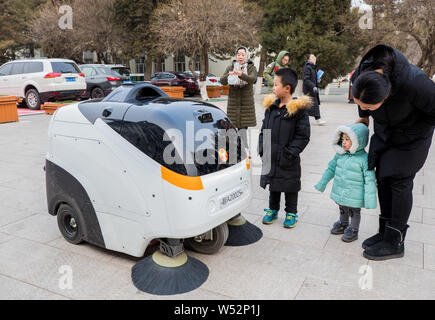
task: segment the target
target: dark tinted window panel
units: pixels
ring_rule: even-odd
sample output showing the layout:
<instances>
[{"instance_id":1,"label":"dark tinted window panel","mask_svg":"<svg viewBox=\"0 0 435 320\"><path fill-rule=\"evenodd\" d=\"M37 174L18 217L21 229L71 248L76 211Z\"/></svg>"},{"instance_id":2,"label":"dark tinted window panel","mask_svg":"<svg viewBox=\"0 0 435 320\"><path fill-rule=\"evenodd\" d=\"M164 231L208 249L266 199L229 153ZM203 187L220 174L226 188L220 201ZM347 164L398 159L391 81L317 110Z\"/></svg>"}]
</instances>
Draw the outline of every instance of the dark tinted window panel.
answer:
<instances>
[{"instance_id":1,"label":"dark tinted window panel","mask_svg":"<svg viewBox=\"0 0 435 320\"><path fill-rule=\"evenodd\" d=\"M36 73L43 72L43 63L41 62L27 62L29 63L25 63L24 72L25 73Z\"/></svg>"},{"instance_id":2,"label":"dark tinted window panel","mask_svg":"<svg viewBox=\"0 0 435 320\"><path fill-rule=\"evenodd\" d=\"M116 71L118 73L123 76L129 76L130 74L130 70L126 68L112 68L112 70Z\"/></svg>"},{"instance_id":3,"label":"dark tinted window panel","mask_svg":"<svg viewBox=\"0 0 435 320\"><path fill-rule=\"evenodd\" d=\"M62 73L60 74L67 73L79 73L81 72L79 68L74 63L68 62L51 62L51 63L53 70L54 73Z\"/></svg>"},{"instance_id":4,"label":"dark tinted window panel","mask_svg":"<svg viewBox=\"0 0 435 320\"><path fill-rule=\"evenodd\" d=\"M180 174L187 175L187 171L185 166L180 160L180 159L174 147L170 158L175 159L174 163L167 163L164 159L164 152L172 143L162 128L157 125L147 121L139 122L131 122L125 121L123 125L121 133L123 137L137 148L155 161L169 169Z\"/></svg>"},{"instance_id":5,"label":"dark tinted window panel","mask_svg":"<svg viewBox=\"0 0 435 320\"><path fill-rule=\"evenodd\" d=\"M98 67L96 68L98 72L98 73L104 75L108 75L108 76L112 75L112 70L110 68L102 67Z\"/></svg>"},{"instance_id":6,"label":"dark tinted window panel","mask_svg":"<svg viewBox=\"0 0 435 320\"><path fill-rule=\"evenodd\" d=\"M87 118L90 123L94 124L97 119L100 118L104 121L109 124L113 122L120 121L124 118L125 113L130 106L129 104L108 102L97 102L87 101L79 104L78 107L81 113ZM110 115L104 117L102 113L106 110L110 110Z\"/></svg>"},{"instance_id":7,"label":"dark tinted window panel","mask_svg":"<svg viewBox=\"0 0 435 320\"><path fill-rule=\"evenodd\" d=\"M186 100L182 101L165 98L159 98L148 104L133 106L128 110L124 118L125 123L121 134L136 147L162 165L178 173L193 176L201 176L219 171L232 166L247 158L242 153L240 139L236 130L223 111L211 105ZM169 159L183 159L183 162L169 163L163 159L163 155L174 148L177 153L170 156ZM168 135L172 136L175 140L170 142ZM185 139L193 137L194 142ZM151 132L149 128L154 128Z\"/></svg>"}]
</instances>

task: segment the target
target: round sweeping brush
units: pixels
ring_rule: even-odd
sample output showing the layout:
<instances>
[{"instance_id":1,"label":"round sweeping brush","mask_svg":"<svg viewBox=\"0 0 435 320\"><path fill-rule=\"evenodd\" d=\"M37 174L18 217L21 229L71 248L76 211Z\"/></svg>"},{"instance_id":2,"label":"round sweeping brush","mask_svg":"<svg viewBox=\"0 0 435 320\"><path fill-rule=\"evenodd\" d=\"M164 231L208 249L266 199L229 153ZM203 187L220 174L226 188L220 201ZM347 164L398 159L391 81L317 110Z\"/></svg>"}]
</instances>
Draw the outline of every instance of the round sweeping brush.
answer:
<instances>
[{"instance_id":1,"label":"round sweeping brush","mask_svg":"<svg viewBox=\"0 0 435 320\"><path fill-rule=\"evenodd\" d=\"M140 290L147 293L157 295L172 295L185 293L193 290L199 287L207 280L209 273L208 267L203 263L195 258L189 257L183 252L175 257L169 257L157 250L152 256L149 256L135 264L132 268L132 280L135 286Z\"/></svg>"},{"instance_id":2,"label":"round sweeping brush","mask_svg":"<svg viewBox=\"0 0 435 320\"><path fill-rule=\"evenodd\" d=\"M240 214L227 222L229 230L229 234L227 242L224 244L227 246L243 246L251 244L256 242L262 238L263 234L260 228L257 227L248 221Z\"/></svg>"}]
</instances>

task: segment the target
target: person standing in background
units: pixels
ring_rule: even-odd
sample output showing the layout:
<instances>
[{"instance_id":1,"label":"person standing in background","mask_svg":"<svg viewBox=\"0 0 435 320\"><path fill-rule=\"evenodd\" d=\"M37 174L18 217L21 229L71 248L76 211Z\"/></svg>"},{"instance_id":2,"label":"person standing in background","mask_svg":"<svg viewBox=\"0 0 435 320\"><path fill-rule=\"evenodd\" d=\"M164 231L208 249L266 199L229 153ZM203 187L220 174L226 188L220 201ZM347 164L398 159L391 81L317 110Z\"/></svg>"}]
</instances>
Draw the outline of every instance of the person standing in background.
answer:
<instances>
[{"instance_id":1,"label":"person standing in background","mask_svg":"<svg viewBox=\"0 0 435 320\"><path fill-rule=\"evenodd\" d=\"M290 55L288 51L282 50L278 55L275 62L272 62L272 63L268 65L263 74L264 78L267 82L268 88L268 93L272 93L273 92L273 88L275 73L280 69L285 68L289 68L290 66L289 65Z\"/></svg>"},{"instance_id":2,"label":"person standing in background","mask_svg":"<svg viewBox=\"0 0 435 320\"><path fill-rule=\"evenodd\" d=\"M313 103L311 108L309 111L309 115L315 118L317 125L325 125L328 123L321 119L320 111L319 104L320 106L319 90L317 86L320 81L317 77L317 72L316 57L312 54L308 55L308 60L304 67L303 74L303 93L308 96L312 97Z\"/></svg>"}]
</instances>

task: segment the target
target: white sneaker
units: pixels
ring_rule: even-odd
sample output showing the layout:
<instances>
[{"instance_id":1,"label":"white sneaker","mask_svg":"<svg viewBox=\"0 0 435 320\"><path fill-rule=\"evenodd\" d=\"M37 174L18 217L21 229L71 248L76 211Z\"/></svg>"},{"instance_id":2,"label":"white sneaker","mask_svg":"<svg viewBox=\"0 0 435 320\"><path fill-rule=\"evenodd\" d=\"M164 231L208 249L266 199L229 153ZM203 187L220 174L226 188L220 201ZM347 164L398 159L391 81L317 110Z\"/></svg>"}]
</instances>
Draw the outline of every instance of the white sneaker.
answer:
<instances>
[{"instance_id":1,"label":"white sneaker","mask_svg":"<svg viewBox=\"0 0 435 320\"><path fill-rule=\"evenodd\" d=\"M323 126L327 124L327 121L321 119L317 119L319 120L316 120L316 124L320 126Z\"/></svg>"}]
</instances>

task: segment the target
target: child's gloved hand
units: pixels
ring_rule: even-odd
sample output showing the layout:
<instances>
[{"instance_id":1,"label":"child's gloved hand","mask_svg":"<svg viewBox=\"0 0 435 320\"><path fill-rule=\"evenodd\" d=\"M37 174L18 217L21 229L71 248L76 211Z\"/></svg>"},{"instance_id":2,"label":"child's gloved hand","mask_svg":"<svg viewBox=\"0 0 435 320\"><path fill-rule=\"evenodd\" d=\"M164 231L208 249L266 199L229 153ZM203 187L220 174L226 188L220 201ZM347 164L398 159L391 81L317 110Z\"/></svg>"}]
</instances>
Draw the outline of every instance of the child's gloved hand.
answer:
<instances>
[{"instance_id":1,"label":"child's gloved hand","mask_svg":"<svg viewBox=\"0 0 435 320\"><path fill-rule=\"evenodd\" d=\"M323 184L319 182L320 183L317 183L314 187L315 189L321 192L325 192L323 191L326 189L326 185Z\"/></svg>"}]
</instances>

